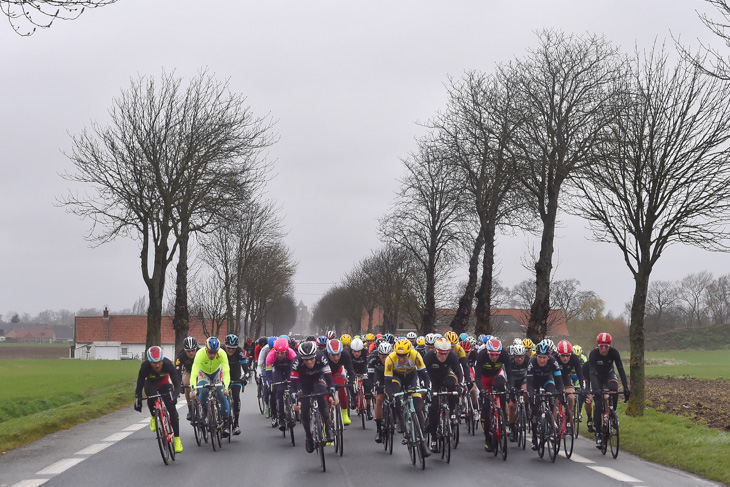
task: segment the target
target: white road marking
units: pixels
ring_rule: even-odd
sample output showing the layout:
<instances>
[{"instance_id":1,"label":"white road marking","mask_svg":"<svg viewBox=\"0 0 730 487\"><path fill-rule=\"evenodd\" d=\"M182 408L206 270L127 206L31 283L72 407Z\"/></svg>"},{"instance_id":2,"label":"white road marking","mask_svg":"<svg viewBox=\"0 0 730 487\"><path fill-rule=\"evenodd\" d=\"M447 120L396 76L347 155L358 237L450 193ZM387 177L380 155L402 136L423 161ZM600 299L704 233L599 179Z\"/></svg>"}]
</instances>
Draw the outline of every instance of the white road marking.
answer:
<instances>
[{"instance_id":1,"label":"white road marking","mask_svg":"<svg viewBox=\"0 0 730 487\"><path fill-rule=\"evenodd\" d=\"M639 483L644 482L640 480L618 471L613 469L609 467L595 466L589 466L587 467L596 471L612 478L616 480L624 482Z\"/></svg>"},{"instance_id":2,"label":"white road marking","mask_svg":"<svg viewBox=\"0 0 730 487\"><path fill-rule=\"evenodd\" d=\"M74 466L84 460L86 458L68 458L59 461L49 466L42 470L36 472L36 475L54 475L59 474Z\"/></svg>"},{"instance_id":3,"label":"white road marking","mask_svg":"<svg viewBox=\"0 0 730 487\"><path fill-rule=\"evenodd\" d=\"M93 455L112 445L114 443L96 443L98 444L91 445L81 450L76 452L76 455Z\"/></svg>"},{"instance_id":4,"label":"white road marking","mask_svg":"<svg viewBox=\"0 0 730 487\"><path fill-rule=\"evenodd\" d=\"M121 431L130 431L132 432L137 431L145 427L146 421L145 423L139 424L134 424L127 427L123 430Z\"/></svg>"},{"instance_id":5,"label":"white road marking","mask_svg":"<svg viewBox=\"0 0 730 487\"><path fill-rule=\"evenodd\" d=\"M139 421L140 424L146 424L150 422L150 419L149 418Z\"/></svg>"},{"instance_id":6,"label":"white road marking","mask_svg":"<svg viewBox=\"0 0 730 487\"><path fill-rule=\"evenodd\" d=\"M132 434L131 430L130 432L120 432L113 434L102 440L102 441L107 442L116 442L121 440Z\"/></svg>"},{"instance_id":7,"label":"white road marking","mask_svg":"<svg viewBox=\"0 0 730 487\"><path fill-rule=\"evenodd\" d=\"M45 482L50 479L26 479L15 484L11 487L37 487L45 483Z\"/></svg>"},{"instance_id":8,"label":"white road marking","mask_svg":"<svg viewBox=\"0 0 730 487\"><path fill-rule=\"evenodd\" d=\"M578 463L595 463L595 462L589 459L573 453L570 459Z\"/></svg>"}]
</instances>

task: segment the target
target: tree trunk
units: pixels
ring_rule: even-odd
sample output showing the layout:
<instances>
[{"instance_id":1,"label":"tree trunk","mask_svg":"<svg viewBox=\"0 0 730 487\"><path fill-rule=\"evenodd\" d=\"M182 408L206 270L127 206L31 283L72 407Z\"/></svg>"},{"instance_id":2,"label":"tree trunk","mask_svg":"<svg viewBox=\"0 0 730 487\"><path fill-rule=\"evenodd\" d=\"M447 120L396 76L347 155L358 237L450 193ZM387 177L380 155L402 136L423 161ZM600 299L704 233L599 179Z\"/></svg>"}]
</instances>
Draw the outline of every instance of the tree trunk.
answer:
<instances>
[{"instance_id":1,"label":"tree trunk","mask_svg":"<svg viewBox=\"0 0 730 487\"><path fill-rule=\"evenodd\" d=\"M480 286L477 292L477 304L475 312L476 318L475 335L486 334L493 334L491 319L491 299L493 283L494 252L496 227L493 222L488 222L484 227L484 248L482 264L482 276Z\"/></svg>"},{"instance_id":2,"label":"tree trunk","mask_svg":"<svg viewBox=\"0 0 730 487\"><path fill-rule=\"evenodd\" d=\"M550 280L552 268L552 259L554 251L555 224L557 215L557 194L549 196L547 212L543 220L543 230L542 234L539 260L535 263L536 277L536 295L531 310L527 333L527 337L537 342L545 338L547 334L547 329L550 306Z\"/></svg>"},{"instance_id":3,"label":"tree trunk","mask_svg":"<svg viewBox=\"0 0 730 487\"><path fill-rule=\"evenodd\" d=\"M183 222L181 230L181 236L179 242L179 252L178 261L176 269L177 274L176 279L176 295L173 320L173 327L175 331L175 350L181 350L183 346L183 342L189 332L189 328L188 287L188 251L189 235L187 222Z\"/></svg>"},{"instance_id":4,"label":"tree trunk","mask_svg":"<svg viewBox=\"0 0 730 487\"><path fill-rule=\"evenodd\" d=\"M422 317L421 336L433 332L435 320L435 265L430 262L429 265L429 271L427 277L426 288L425 305Z\"/></svg>"},{"instance_id":5,"label":"tree trunk","mask_svg":"<svg viewBox=\"0 0 730 487\"><path fill-rule=\"evenodd\" d=\"M168 253L167 239L169 232L162 234L160 240L160 244L155 248L154 253L153 271L151 277L145 279L148 288L149 304L147 316L146 347L161 345L161 323L166 270L168 261L167 251ZM147 277L146 261L147 257L145 247L143 246L142 256L143 266L143 272Z\"/></svg>"},{"instance_id":6,"label":"tree trunk","mask_svg":"<svg viewBox=\"0 0 730 487\"><path fill-rule=\"evenodd\" d=\"M630 327L629 331L631 352L630 353L630 382L631 396L626 409L626 414L632 416L643 416L645 405L645 332L644 327L645 311L651 267L642 264L638 268L638 273L634 276L635 284L635 290L632 302Z\"/></svg>"},{"instance_id":7,"label":"tree trunk","mask_svg":"<svg viewBox=\"0 0 730 487\"><path fill-rule=\"evenodd\" d=\"M459 334L467 330L468 324L472 309L476 286L479 264L479 257L481 254L484 243L484 237L481 231L475 241L469 264L469 275L467 284L464 293L460 298L458 307L454 316L450 324L452 330Z\"/></svg>"}]
</instances>

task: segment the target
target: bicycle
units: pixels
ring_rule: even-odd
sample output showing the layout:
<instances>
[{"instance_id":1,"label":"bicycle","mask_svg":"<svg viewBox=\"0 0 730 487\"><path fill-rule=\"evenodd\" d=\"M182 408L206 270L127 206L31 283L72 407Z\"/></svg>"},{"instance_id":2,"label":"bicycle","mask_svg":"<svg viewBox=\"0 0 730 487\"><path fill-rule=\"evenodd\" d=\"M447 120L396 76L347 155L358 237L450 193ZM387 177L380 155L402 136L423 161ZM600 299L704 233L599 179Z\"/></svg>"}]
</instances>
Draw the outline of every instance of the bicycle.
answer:
<instances>
[{"instance_id":1,"label":"bicycle","mask_svg":"<svg viewBox=\"0 0 730 487\"><path fill-rule=\"evenodd\" d=\"M255 379L257 386L257 400L260 412L263 415L265 415L266 403L266 399L264 396L264 388L263 381L259 375L255 373Z\"/></svg>"},{"instance_id":2,"label":"bicycle","mask_svg":"<svg viewBox=\"0 0 730 487\"><path fill-rule=\"evenodd\" d=\"M558 448L559 450L561 441L563 445L563 451L567 459L570 459L573 451L574 439L572 428L573 428L573 417L571 412L564 405L564 401L560 400L558 403L556 415L558 440ZM568 394L576 394L574 393L565 393Z\"/></svg>"},{"instance_id":3,"label":"bicycle","mask_svg":"<svg viewBox=\"0 0 730 487\"><path fill-rule=\"evenodd\" d=\"M170 460L175 461L174 440L174 434L168 411L163 400L161 394L156 394L142 399L147 400L154 400L154 406L153 415L156 427L155 432L160 452L164 463L168 465Z\"/></svg>"},{"instance_id":4,"label":"bicycle","mask_svg":"<svg viewBox=\"0 0 730 487\"><path fill-rule=\"evenodd\" d=\"M476 433L476 425L478 424L478 420L475 409L472 403L470 394L467 389L460 397L459 411L460 410L459 418L465 420L467 427L467 433L473 435ZM454 448L458 445L458 439L456 440Z\"/></svg>"},{"instance_id":5,"label":"bicycle","mask_svg":"<svg viewBox=\"0 0 730 487\"><path fill-rule=\"evenodd\" d=\"M537 428L538 454L541 459L544 457L544 453L547 445L548 454L551 462L555 462L559 446L559 441L557 435L557 426L554 418L551 397L552 399L553 393L545 392L541 389L535 396L539 401L538 407L539 411L539 415L536 427Z\"/></svg>"},{"instance_id":6,"label":"bicycle","mask_svg":"<svg viewBox=\"0 0 730 487\"><path fill-rule=\"evenodd\" d=\"M515 424L517 444L518 448L525 450L526 448L527 440L529 429L529 424L526 404L524 399L526 392L518 388L515 395L516 405L516 420Z\"/></svg>"},{"instance_id":7,"label":"bicycle","mask_svg":"<svg viewBox=\"0 0 730 487\"><path fill-rule=\"evenodd\" d=\"M620 440L619 431L619 422L616 410L615 410L611 396L619 394L618 391L611 391L604 389L603 391L604 409L599 426L596 433L602 435L601 452L604 456L610 447L611 454L614 459L618 457Z\"/></svg>"},{"instance_id":8,"label":"bicycle","mask_svg":"<svg viewBox=\"0 0 730 487\"><path fill-rule=\"evenodd\" d=\"M315 393L311 394L298 396L298 400L308 399L310 402L310 425L314 448L320 458L321 468L324 473L326 470L326 465L324 451L324 447L326 446L325 431L324 432L325 425L320 413L316 398L320 396L325 396L329 393Z\"/></svg>"},{"instance_id":9,"label":"bicycle","mask_svg":"<svg viewBox=\"0 0 730 487\"><path fill-rule=\"evenodd\" d=\"M216 392L216 388L223 384L203 384L205 385L195 387L195 389L208 389L208 398L206 424L211 440L211 444L214 451L218 448L222 448L222 438L223 420ZM230 423L229 421L228 429L229 439L232 432L230 430ZM215 446L217 441L218 447Z\"/></svg>"},{"instance_id":10,"label":"bicycle","mask_svg":"<svg viewBox=\"0 0 730 487\"><path fill-rule=\"evenodd\" d=\"M459 395L459 391L447 391L443 388L441 391L433 393L433 396L439 398L439 420L436 431L436 438L441 456L442 460L445 459L447 463L450 463L452 436L451 412L449 407L447 398L451 395ZM456 427L458 428L458 423Z\"/></svg>"},{"instance_id":11,"label":"bicycle","mask_svg":"<svg viewBox=\"0 0 730 487\"><path fill-rule=\"evenodd\" d=\"M575 388L576 395L574 403L573 412L573 435L576 439L579 436L580 424L582 421L582 414L583 404L585 399L580 387Z\"/></svg>"},{"instance_id":12,"label":"bicycle","mask_svg":"<svg viewBox=\"0 0 730 487\"><path fill-rule=\"evenodd\" d=\"M191 418L190 423L193 428L197 445L200 446L203 442L208 443L208 431L205 424L203 414L202 406L197 395L191 398ZM184 386L182 387L190 389L190 386Z\"/></svg>"},{"instance_id":13,"label":"bicycle","mask_svg":"<svg viewBox=\"0 0 730 487\"><path fill-rule=\"evenodd\" d=\"M490 402L490 416L489 420L490 432L492 439L492 452L495 457L501 451L503 462L507 457L507 448L508 438L506 428L506 422L504 412L501 405L501 398L507 393L503 392L489 392L485 394ZM485 419L484 427L488 426Z\"/></svg>"},{"instance_id":14,"label":"bicycle","mask_svg":"<svg viewBox=\"0 0 730 487\"><path fill-rule=\"evenodd\" d=\"M330 403L330 417L332 421L333 431L334 437L332 442L335 448L336 453L343 457L344 441L344 424L342 414L342 406L338 401L337 405ZM336 388L342 388L347 387L346 385L336 385Z\"/></svg>"},{"instance_id":15,"label":"bicycle","mask_svg":"<svg viewBox=\"0 0 730 487\"><path fill-rule=\"evenodd\" d=\"M359 373L355 380L356 401L355 401L357 413L360 416L362 424L362 428L366 430L366 417L369 411L368 405L365 396L365 392L362 377Z\"/></svg>"},{"instance_id":16,"label":"bicycle","mask_svg":"<svg viewBox=\"0 0 730 487\"><path fill-rule=\"evenodd\" d=\"M404 432L403 444L407 445L412 464L416 465L417 458L420 463L421 469L425 469L425 459L424 455L425 445L425 439L417 415L412 395L415 393L424 393L428 389L422 389L410 390L403 392L398 392L393 395L397 401L400 397L401 405L402 423L405 427Z\"/></svg>"},{"instance_id":17,"label":"bicycle","mask_svg":"<svg viewBox=\"0 0 730 487\"><path fill-rule=\"evenodd\" d=\"M283 409L285 424L286 426L282 432L284 439L288 428L290 434L290 439L292 446L295 446L294 427L296 423L296 414L293 409L294 407L294 401L290 393L289 388L290 380L284 380L284 381L273 383L272 386L285 385L283 400Z\"/></svg>"},{"instance_id":18,"label":"bicycle","mask_svg":"<svg viewBox=\"0 0 730 487\"><path fill-rule=\"evenodd\" d=\"M386 394L383 403L383 420L381 428L381 434L383 438L383 443L385 451L387 451L392 455L395 429L395 415L391 401Z\"/></svg>"}]
</instances>

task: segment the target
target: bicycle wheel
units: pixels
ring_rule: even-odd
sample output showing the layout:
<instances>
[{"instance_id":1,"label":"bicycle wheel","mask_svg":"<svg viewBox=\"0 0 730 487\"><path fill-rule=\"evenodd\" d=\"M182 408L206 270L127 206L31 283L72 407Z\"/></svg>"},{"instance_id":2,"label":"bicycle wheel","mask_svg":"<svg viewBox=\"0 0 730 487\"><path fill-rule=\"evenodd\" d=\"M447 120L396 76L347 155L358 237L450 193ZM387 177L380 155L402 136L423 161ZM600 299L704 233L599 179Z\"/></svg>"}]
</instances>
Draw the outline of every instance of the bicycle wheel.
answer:
<instances>
[{"instance_id":1,"label":"bicycle wheel","mask_svg":"<svg viewBox=\"0 0 730 487\"><path fill-rule=\"evenodd\" d=\"M527 442L527 422L526 411L523 403L518 404L517 419L517 423L516 427L517 429L518 447L525 450Z\"/></svg>"},{"instance_id":2,"label":"bicycle wheel","mask_svg":"<svg viewBox=\"0 0 730 487\"><path fill-rule=\"evenodd\" d=\"M315 409L313 427L314 425L314 432L313 430L314 437L313 439L320 458L321 468L324 473L326 470L326 465L324 451L324 433L323 429L324 427L321 416L320 417L318 406L314 400L310 407Z\"/></svg>"},{"instance_id":3,"label":"bicycle wheel","mask_svg":"<svg viewBox=\"0 0 730 487\"><path fill-rule=\"evenodd\" d=\"M442 450L442 459L449 463L450 463L451 449L451 439L452 435L451 430L451 424L448 409L443 413L442 422L442 428L439 445Z\"/></svg>"},{"instance_id":4,"label":"bicycle wheel","mask_svg":"<svg viewBox=\"0 0 730 487\"><path fill-rule=\"evenodd\" d=\"M613 409L610 414L609 435L609 443L612 456L614 459L617 458L619 451L619 442L620 438L619 433L619 422L617 414Z\"/></svg>"},{"instance_id":5,"label":"bicycle wheel","mask_svg":"<svg viewBox=\"0 0 730 487\"><path fill-rule=\"evenodd\" d=\"M216 441L216 437L218 428L216 410L215 403L211 400L209 400L208 405L208 424L207 424L212 447L215 452L217 450Z\"/></svg>"},{"instance_id":6,"label":"bicycle wheel","mask_svg":"<svg viewBox=\"0 0 730 487\"><path fill-rule=\"evenodd\" d=\"M425 442L417 415L415 411L410 412L410 420L412 424L413 430L414 448L416 455L418 461L422 470L426 469L425 468L425 458L424 453L425 447Z\"/></svg>"},{"instance_id":7,"label":"bicycle wheel","mask_svg":"<svg viewBox=\"0 0 730 487\"><path fill-rule=\"evenodd\" d=\"M171 459L175 462L174 439L174 433L168 411L164 409L162 416L162 421L164 433L167 439L167 445Z\"/></svg>"},{"instance_id":8,"label":"bicycle wheel","mask_svg":"<svg viewBox=\"0 0 730 487\"><path fill-rule=\"evenodd\" d=\"M170 455L168 445L167 446L168 439L164 432L160 412L157 408L154 412L154 415L156 427L156 435L159 448L163 461L165 465L169 464L170 459Z\"/></svg>"},{"instance_id":9,"label":"bicycle wheel","mask_svg":"<svg viewBox=\"0 0 730 487\"><path fill-rule=\"evenodd\" d=\"M415 450L416 444L414 424L410 420L410 414L406 413L405 418L405 438L408 449L411 462L414 466L416 463L416 452Z\"/></svg>"},{"instance_id":10,"label":"bicycle wheel","mask_svg":"<svg viewBox=\"0 0 730 487\"><path fill-rule=\"evenodd\" d=\"M467 411L467 425L468 431L472 436L476 434L476 426L475 413L473 405L470 397L466 397Z\"/></svg>"},{"instance_id":11,"label":"bicycle wheel","mask_svg":"<svg viewBox=\"0 0 730 487\"><path fill-rule=\"evenodd\" d=\"M574 444L574 437L572 433L572 429L575 429L574 417L566 417L566 428L572 428L569 432L567 429L563 437L563 451L566 458L570 459L572 455Z\"/></svg>"},{"instance_id":12,"label":"bicycle wheel","mask_svg":"<svg viewBox=\"0 0 730 487\"><path fill-rule=\"evenodd\" d=\"M504 462L507 457L507 450L508 438L506 428L506 424L503 409L498 409L499 417L499 423L498 436L496 444L499 444L501 455Z\"/></svg>"},{"instance_id":13,"label":"bicycle wheel","mask_svg":"<svg viewBox=\"0 0 730 487\"><path fill-rule=\"evenodd\" d=\"M582 407L581 406L580 396L575 396L574 401L574 405L572 417L572 422L573 434L574 438L577 438L579 434L581 419L580 421Z\"/></svg>"},{"instance_id":14,"label":"bicycle wheel","mask_svg":"<svg viewBox=\"0 0 730 487\"><path fill-rule=\"evenodd\" d=\"M610 430L609 422L607 413L603 413L602 420L601 428L602 436L601 453L605 455L607 451L608 447L609 440Z\"/></svg>"},{"instance_id":15,"label":"bicycle wheel","mask_svg":"<svg viewBox=\"0 0 730 487\"><path fill-rule=\"evenodd\" d=\"M263 386L262 384L259 380L257 383L257 398L258 404L260 411L261 414L264 414L265 410L265 399L263 393Z\"/></svg>"},{"instance_id":16,"label":"bicycle wheel","mask_svg":"<svg viewBox=\"0 0 730 487\"><path fill-rule=\"evenodd\" d=\"M340 455L338 456L343 456L344 446L344 426L341 406L338 405L335 409L336 413L335 424L335 432L336 452Z\"/></svg>"},{"instance_id":17,"label":"bicycle wheel","mask_svg":"<svg viewBox=\"0 0 730 487\"><path fill-rule=\"evenodd\" d=\"M457 422L451 424L450 430L451 434L450 442L452 446L452 448L456 449L459 443L460 435L460 424L457 420Z\"/></svg>"},{"instance_id":18,"label":"bicycle wheel","mask_svg":"<svg viewBox=\"0 0 730 487\"><path fill-rule=\"evenodd\" d=\"M552 415L546 416L546 424L545 433L547 442L546 447L548 450L548 454L551 462L555 462L557 456L557 452L559 441L556 425L553 419Z\"/></svg>"},{"instance_id":19,"label":"bicycle wheel","mask_svg":"<svg viewBox=\"0 0 730 487\"><path fill-rule=\"evenodd\" d=\"M367 406L362 389L360 388L358 391L357 403L358 405L358 413L361 418L362 428L366 430L366 422Z\"/></svg>"},{"instance_id":20,"label":"bicycle wheel","mask_svg":"<svg viewBox=\"0 0 730 487\"><path fill-rule=\"evenodd\" d=\"M199 415L199 410L197 404L193 403L191 405L191 421L194 431L195 439L198 446L201 446L203 438L203 434L204 428L201 427L202 423L202 419Z\"/></svg>"},{"instance_id":21,"label":"bicycle wheel","mask_svg":"<svg viewBox=\"0 0 730 487\"><path fill-rule=\"evenodd\" d=\"M545 413L543 412L536 426L537 428L538 450L538 454L541 459L544 457L545 445L546 440L545 423Z\"/></svg>"}]
</instances>

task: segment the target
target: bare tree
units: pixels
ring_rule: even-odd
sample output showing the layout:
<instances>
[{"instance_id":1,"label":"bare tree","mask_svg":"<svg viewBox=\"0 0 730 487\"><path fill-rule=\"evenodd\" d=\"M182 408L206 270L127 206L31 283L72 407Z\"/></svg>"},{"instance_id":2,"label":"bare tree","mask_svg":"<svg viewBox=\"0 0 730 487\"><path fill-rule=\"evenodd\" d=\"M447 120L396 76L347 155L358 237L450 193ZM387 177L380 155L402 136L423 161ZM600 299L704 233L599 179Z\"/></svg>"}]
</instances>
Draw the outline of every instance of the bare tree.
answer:
<instances>
[{"instance_id":1,"label":"bare tree","mask_svg":"<svg viewBox=\"0 0 730 487\"><path fill-rule=\"evenodd\" d=\"M312 323L315 332L323 334L328 330L334 330L341 333L359 331L363 309L357 289L347 284L344 285L340 284L330 288L314 306L312 316Z\"/></svg>"},{"instance_id":2,"label":"bare tree","mask_svg":"<svg viewBox=\"0 0 730 487\"><path fill-rule=\"evenodd\" d=\"M690 325L701 326L706 324L706 315L704 305L706 298L706 293L708 288L714 280L713 275L707 271L689 274L681 280L679 287L679 298L686 304Z\"/></svg>"},{"instance_id":3,"label":"bare tree","mask_svg":"<svg viewBox=\"0 0 730 487\"><path fill-rule=\"evenodd\" d=\"M618 51L603 38L593 35L579 37L549 30L538 32L539 47L529 52L528 56L500 69L506 79L510 80L516 91L512 113L522 113L524 120L513 133L510 143L516 155L515 174L532 206L542 222L539 258L535 264L536 280L536 291L527 332L533 340L540 336L545 336L550 308L550 281L553 262L555 231L560 206L559 202L562 186L596 161L593 155L594 145L605 136L605 128L615 115L611 107L623 73L617 67L621 61Z\"/></svg>"},{"instance_id":4,"label":"bare tree","mask_svg":"<svg viewBox=\"0 0 730 487\"><path fill-rule=\"evenodd\" d=\"M240 96L230 94L225 83L219 83L203 72L183 89L181 79L163 72L160 80L143 76L131 81L131 86L113 101L108 127L92 123L91 129L73 137L73 150L69 157L76 167L76 173L63 175L68 180L90 186L92 192L80 196L70 192L61 202L73 213L92 220L92 227L87 238L99 245L122 235L140 239L142 275L148 290L149 307L146 346L160 344L160 326L167 269L179 245L186 245L191 232L208 231L212 223L220 221L222 211L241 201L242 187L247 188L253 156L266 139L267 125L252 115ZM176 339L182 340L187 332L186 321L176 327ZM178 270L178 280L187 275L187 252Z\"/></svg>"},{"instance_id":5,"label":"bare tree","mask_svg":"<svg viewBox=\"0 0 730 487\"><path fill-rule=\"evenodd\" d=\"M645 326L648 331L659 331L670 327L668 321L673 319L673 312L679 299L679 294L676 285L669 281L651 281L648 288L645 315ZM628 303L627 315L631 315L631 303Z\"/></svg>"},{"instance_id":6,"label":"bare tree","mask_svg":"<svg viewBox=\"0 0 730 487\"><path fill-rule=\"evenodd\" d=\"M83 13L86 8L96 8L114 3L118 0L0 0L0 10L7 18L14 31L21 36L30 36L39 28L49 28L55 20L75 20Z\"/></svg>"},{"instance_id":7,"label":"bare tree","mask_svg":"<svg viewBox=\"0 0 730 487\"><path fill-rule=\"evenodd\" d=\"M712 323L716 325L724 325L729 323L730 319L730 273L719 277L708 285L705 291L705 305L708 313L711 315Z\"/></svg>"},{"instance_id":8,"label":"bare tree","mask_svg":"<svg viewBox=\"0 0 730 487\"><path fill-rule=\"evenodd\" d=\"M195 280L191 290L191 306L193 314L197 316L201 323L205 337L215 336L220 338L220 330L225 322L226 313L224 289L221 282L214 276L211 275L206 277L201 277Z\"/></svg>"},{"instance_id":9,"label":"bare tree","mask_svg":"<svg viewBox=\"0 0 730 487\"><path fill-rule=\"evenodd\" d=\"M551 282L551 301L554 309L561 309L565 318L566 323L570 324L572 320L578 317L584 302L588 300L593 300L597 298L596 292L590 291L582 291L579 289L580 281L573 279L567 279L565 280L559 280Z\"/></svg>"},{"instance_id":10,"label":"bare tree","mask_svg":"<svg viewBox=\"0 0 730 487\"><path fill-rule=\"evenodd\" d=\"M407 175L401 180L401 187L388 215L380 221L380 232L383 240L401 247L411 254L419 268L418 276L423 278L422 282L416 280L417 297L413 311L422 315L420 329L422 334L433 332L436 314L437 283L443 282L454 262L464 214L464 206L459 185L453 167L448 164L443 153L429 140L420 140L418 152L403 160Z\"/></svg>"},{"instance_id":11,"label":"bare tree","mask_svg":"<svg viewBox=\"0 0 730 487\"><path fill-rule=\"evenodd\" d=\"M672 67L667 65L666 51L654 49L642 57L637 53L634 65L632 103L628 103L611 125L612 133L602 149L602 164L592 168L580 187L582 196L575 200L577 211L590 221L596 240L616 244L622 252L635 281L630 328L631 353L630 372L633 392L627 411L633 415L643 415L645 403L644 359L645 339L644 321L650 275L662 253L672 244L683 243L710 250L726 250L729 235L726 229L730 218L730 169L728 147L730 136L730 86L716 78L707 75L684 59Z\"/></svg>"}]
</instances>

